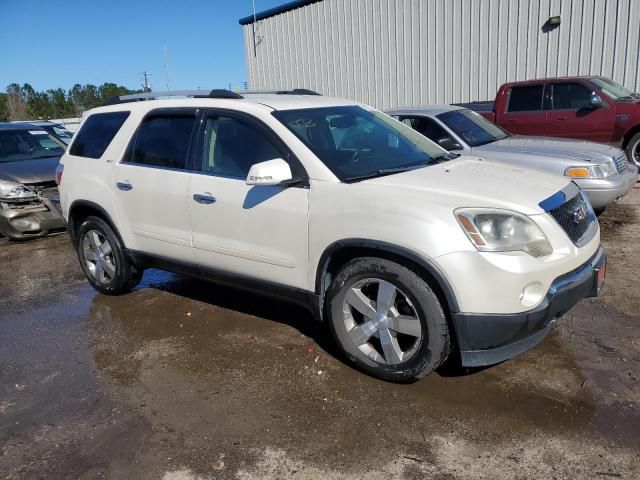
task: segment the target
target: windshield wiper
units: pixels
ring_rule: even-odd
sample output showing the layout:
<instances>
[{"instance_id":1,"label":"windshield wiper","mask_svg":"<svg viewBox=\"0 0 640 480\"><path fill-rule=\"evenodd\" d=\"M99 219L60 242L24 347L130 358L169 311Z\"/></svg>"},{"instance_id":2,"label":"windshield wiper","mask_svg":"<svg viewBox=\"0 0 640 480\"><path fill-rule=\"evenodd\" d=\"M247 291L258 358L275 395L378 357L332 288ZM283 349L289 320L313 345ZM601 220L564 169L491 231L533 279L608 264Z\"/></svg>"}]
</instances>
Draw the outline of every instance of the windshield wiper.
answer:
<instances>
[{"instance_id":1,"label":"windshield wiper","mask_svg":"<svg viewBox=\"0 0 640 480\"><path fill-rule=\"evenodd\" d=\"M382 176L394 174L417 169L426 166L432 162L415 165L380 169L373 172L366 174L358 176L351 177L347 177L345 180L349 182L363 180Z\"/></svg>"}]
</instances>

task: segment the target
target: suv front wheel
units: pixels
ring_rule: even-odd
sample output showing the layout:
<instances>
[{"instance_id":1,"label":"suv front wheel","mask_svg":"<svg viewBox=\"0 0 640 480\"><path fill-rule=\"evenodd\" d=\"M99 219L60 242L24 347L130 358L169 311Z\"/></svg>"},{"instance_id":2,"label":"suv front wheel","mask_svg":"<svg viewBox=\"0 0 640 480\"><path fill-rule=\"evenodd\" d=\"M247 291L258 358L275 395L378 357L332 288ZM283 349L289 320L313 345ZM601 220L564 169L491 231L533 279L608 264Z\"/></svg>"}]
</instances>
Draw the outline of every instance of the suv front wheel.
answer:
<instances>
[{"instance_id":1,"label":"suv front wheel","mask_svg":"<svg viewBox=\"0 0 640 480\"><path fill-rule=\"evenodd\" d=\"M124 294L132 289L139 283L143 272L133 266L126 256L120 241L109 224L99 217L89 216L82 223L76 236L76 247L81 266L85 275L93 287L101 293L112 295Z\"/></svg>"},{"instance_id":2,"label":"suv front wheel","mask_svg":"<svg viewBox=\"0 0 640 480\"><path fill-rule=\"evenodd\" d=\"M415 273L402 265L381 258L366 257L355 259L346 264L336 276L327 294L327 308L331 329L337 341L350 360L367 373L389 381L410 381L419 379L436 369L446 358L450 349L449 331L443 310L436 295L426 282Z\"/></svg>"}]
</instances>

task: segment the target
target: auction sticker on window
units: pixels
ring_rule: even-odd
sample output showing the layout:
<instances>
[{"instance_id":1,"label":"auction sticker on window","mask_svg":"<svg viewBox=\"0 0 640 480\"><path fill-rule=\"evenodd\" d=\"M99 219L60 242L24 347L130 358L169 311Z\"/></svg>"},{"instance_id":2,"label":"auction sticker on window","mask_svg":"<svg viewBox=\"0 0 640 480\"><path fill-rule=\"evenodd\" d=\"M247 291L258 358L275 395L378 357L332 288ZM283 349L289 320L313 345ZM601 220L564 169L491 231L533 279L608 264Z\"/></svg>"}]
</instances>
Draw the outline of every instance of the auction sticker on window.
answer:
<instances>
[{"instance_id":1,"label":"auction sticker on window","mask_svg":"<svg viewBox=\"0 0 640 480\"><path fill-rule=\"evenodd\" d=\"M29 131L30 134L35 135L47 135L47 132L43 130L38 130L36 131Z\"/></svg>"}]
</instances>

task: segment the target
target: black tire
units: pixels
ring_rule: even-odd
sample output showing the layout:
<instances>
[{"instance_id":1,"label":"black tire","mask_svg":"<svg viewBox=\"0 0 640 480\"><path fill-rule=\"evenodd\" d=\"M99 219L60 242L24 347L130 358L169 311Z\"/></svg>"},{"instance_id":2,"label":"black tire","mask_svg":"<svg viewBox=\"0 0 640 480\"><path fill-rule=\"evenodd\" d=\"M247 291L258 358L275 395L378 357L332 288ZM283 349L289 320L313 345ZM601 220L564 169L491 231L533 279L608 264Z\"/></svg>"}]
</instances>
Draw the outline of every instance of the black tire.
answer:
<instances>
[{"instance_id":1,"label":"black tire","mask_svg":"<svg viewBox=\"0 0 640 480\"><path fill-rule=\"evenodd\" d=\"M361 257L348 262L336 275L327 293L325 306L331 329L335 339L345 354L358 368L371 375L388 381L399 382L408 382L417 380L432 372L445 361L450 351L450 335L446 318L439 300L428 284L414 272L398 263L375 257ZM421 335L412 348L414 353L405 361L395 364L385 364L374 360L361 351L350 337L345 323L343 310L347 293L356 283L367 279L379 279L391 283L411 302L414 312L420 321Z\"/></svg>"},{"instance_id":2,"label":"black tire","mask_svg":"<svg viewBox=\"0 0 640 480\"><path fill-rule=\"evenodd\" d=\"M635 165L640 167L640 159L636 158L636 155L640 155L640 132L634 135L629 141L627 145L626 150L627 157L629 161L634 163Z\"/></svg>"},{"instance_id":3,"label":"black tire","mask_svg":"<svg viewBox=\"0 0 640 480\"><path fill-rule=\"evenodd\" d=\"M95 216L89 216L81 224L75 236L75 245L82 270L90 284L99 292L109 295L120 295L128 292L134 288L140 281L144 270L134 267L124 253L124 249L119 239L107 222L100 218ZM87 232L96 231L110 243L112 253L111 256L112 260L115 265L115 275L105 283L98 282L90 271L86 261L83 246Z\"/></svg>"}]
</instances>

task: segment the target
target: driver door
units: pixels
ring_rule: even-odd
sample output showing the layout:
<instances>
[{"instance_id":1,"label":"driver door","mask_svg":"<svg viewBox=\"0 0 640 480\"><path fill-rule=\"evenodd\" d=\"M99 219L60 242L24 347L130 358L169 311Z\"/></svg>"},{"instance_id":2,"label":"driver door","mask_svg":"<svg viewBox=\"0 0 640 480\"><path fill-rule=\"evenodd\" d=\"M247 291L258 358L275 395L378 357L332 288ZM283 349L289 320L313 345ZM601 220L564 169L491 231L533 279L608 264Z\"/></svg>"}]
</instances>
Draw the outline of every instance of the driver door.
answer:
<instances>
[{"instance_id":1,"label":"driver door","mask_svg":"<svg viewBox=\"0 0 640 480\"><path fill-rule=\"evenodd\" d=\"M308 290L308 214L309 192L307 186L270 186L258 185L250 186L245 183L250 167L254 164L277 158L294 159L276 135L259 121L245 114L210 111L204 116L196 149L195 172L189 185L188 200L195 259L202 268L217 270ZM288 160L295 176L303 175L298 164Z\"/></svg>"}]
</instances>

